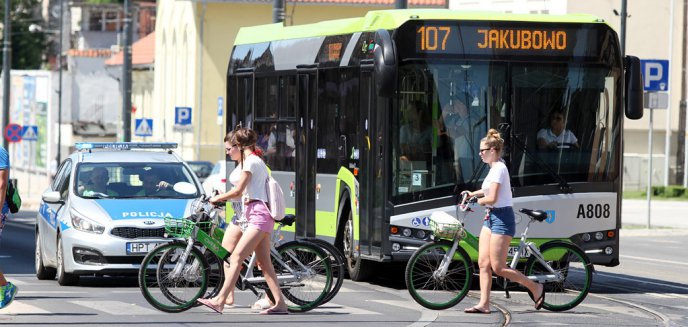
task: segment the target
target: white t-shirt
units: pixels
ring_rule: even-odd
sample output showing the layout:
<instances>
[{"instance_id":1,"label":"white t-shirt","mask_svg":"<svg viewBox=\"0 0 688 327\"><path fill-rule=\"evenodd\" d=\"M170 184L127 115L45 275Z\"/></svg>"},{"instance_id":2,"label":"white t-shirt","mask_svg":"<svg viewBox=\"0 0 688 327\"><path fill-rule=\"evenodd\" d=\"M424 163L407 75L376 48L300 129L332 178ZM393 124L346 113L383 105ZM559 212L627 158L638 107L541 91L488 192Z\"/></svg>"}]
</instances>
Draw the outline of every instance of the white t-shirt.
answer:
<instances>
[{"instance_id":1,"label":"white t-shirt","mask_svg":"<svg viewBox=\"0 0 688 327\"><path fill-rule=\"evenodd\" d=\"M241 176L242 171L240 166L236 166L230 174L229 179L230 183L235 186L240 182ZM235 213L237 217L243 217L242 213L244 212L243 203L243 199L234 199L230 200Z\"/></svg>"},{"instance_id":2,"label":"white t-shirt","mask_svg":"<svg viewBox=\"0 0 688 327\"><path fill-rule=\"evenodd\" d=\"M266 190L266 182L268 175L267 167L261 158L255 155L250 155L244 158L243 166L240 163L241 171L249 172L251 173L251 177L244 191L244 198L251 200L260 200L264 202L268 201ZM232 180L232 176L230 176L230 183Z\"/></svg>"},{"instance_id":3,"label":"white t-shirt","mask_svg":"<svg viewBox=\"0 0 688 327\"><path fill-rule=\"evenodd\" d=\"M547 128L542 128L544 129L539 130L537 134L537 139L544 139L548 144L552 142L556 142L558 144L558 148L570 148L572 144L577 144L577 139L573 133L570 130L566 129L558 136L553 133L551 129Z\"/></svg>"},{"instance_id":4,"label":"white t-shirt","mask_svg":"<svg viewBox=\"0 0 688 327\"><path fill-rule=\"evenodd\" d=\"M500 208L513 206L512 196L509 173L507 168L503 161L498 161L493 164L488 173L488 174L482 184L482 190L487 197L490 193L490 186L492 182L500 184L496 202L491 207Z\"/></svg>"}]
</instances>

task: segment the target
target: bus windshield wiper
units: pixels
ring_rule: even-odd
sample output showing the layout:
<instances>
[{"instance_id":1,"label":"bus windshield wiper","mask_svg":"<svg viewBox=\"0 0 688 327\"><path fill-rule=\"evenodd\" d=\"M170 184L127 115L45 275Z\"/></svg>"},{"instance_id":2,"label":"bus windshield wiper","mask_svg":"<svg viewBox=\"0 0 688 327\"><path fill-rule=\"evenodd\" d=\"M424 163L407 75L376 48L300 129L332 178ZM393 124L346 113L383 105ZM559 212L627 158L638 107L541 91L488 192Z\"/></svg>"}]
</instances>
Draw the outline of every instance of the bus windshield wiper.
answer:
<instances>
[{"instance_id":1,"label":"bus windshield wiper","mask_svg":"<svg viewBox=\"0 0 688 327\"><path fill-rule=\"evenodd\" d=\"M510 124L503 123L499 125L500 132L503 131L504 135L508 133L513 141L512 143L516 146L533 162L540 168L547 172L547 173L557 181L559 188L563 193L572 193L573 189L563 177L552 170L552 168L541 159L528 150L524 143L520 140L516 134L510 133Z\"/></svg>"}]
</instances>

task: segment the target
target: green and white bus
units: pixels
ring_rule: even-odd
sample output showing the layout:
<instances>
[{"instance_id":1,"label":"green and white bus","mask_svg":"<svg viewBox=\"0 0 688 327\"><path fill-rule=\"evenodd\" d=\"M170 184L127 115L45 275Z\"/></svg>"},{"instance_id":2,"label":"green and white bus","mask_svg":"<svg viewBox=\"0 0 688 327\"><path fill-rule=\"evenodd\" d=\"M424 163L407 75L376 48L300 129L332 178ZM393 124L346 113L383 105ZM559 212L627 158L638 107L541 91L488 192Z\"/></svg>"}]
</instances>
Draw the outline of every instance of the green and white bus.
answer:
<instances>
[{"instance_id":1,"label":"green and white bus","mask_svg":"<svg viewBox=\"0 0 688 327\"><path fill-rule=\"evenodd\" d=\"M349 275L356 281L367 277L374 262L403 262L430 237L429 215L439 209L455 215L455 196L462 190L479 188L488 170L478 157L479 142L489 128L500 128L506 140L504 158L511 175L515 207L547 209L551 217L545 222L531 227L530 234L535 243L565 238L581 246L596 264L611 266L619 264L619 232L621 217L623 118L637 119L642 116L642 90L638 58L622 55L617 35L603 20L587 15L523 15L436 10L408 9L371 11L364 17L285 27L279 24L241 28L236 38L227 72L228 130L240 123L256 130L267 162L285 191L287 206L298 218L292 231L295 238L323 238L341 249L347 258ZM478 236L484 213L476 212L466 218L467 229ZM560 138L558 143L545 142L548 135ZM525 218L517 224L517 235L525 226ZM467 249L475 259L475 251Z\"/></svg>"}]
</instances>

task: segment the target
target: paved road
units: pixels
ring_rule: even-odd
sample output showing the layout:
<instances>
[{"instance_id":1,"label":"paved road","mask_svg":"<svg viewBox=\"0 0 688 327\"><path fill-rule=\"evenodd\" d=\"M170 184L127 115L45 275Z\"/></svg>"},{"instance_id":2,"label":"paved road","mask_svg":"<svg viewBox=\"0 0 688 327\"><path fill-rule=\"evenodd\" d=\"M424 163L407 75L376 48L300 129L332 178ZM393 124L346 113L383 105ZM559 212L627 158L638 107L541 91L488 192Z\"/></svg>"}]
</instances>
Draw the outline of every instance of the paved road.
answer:
<instances>
[{"instance_id":1,"label":"paved road","mask_svg":"<svg viewBox=\"0 0 688 327\"><path fill-rule=\"evenodd\" d=\"M39 281L34 277L32 216L35 212L14 220L7 229L0 250L0 266L20 288L19 298L10 307L0 311L0 326L42 326L46 324L71 326L118 325L154 326L163 325L185 326L205 323L218 324L249 325L276 324L295 327L332 325L345 326L427 326L486 325L493 326L514 325L537 326L567 325L656 326L688 326L688 266L683 258L682 245L688 243L688 233L682 234L674 232L649 236L622 232L621 266L612 268L600 267L595 275L592 293L583 304L571 311L560 313L533 310L531 302L523 292L512 292L512 298L507 300L500 291L494 291L492 315L469 315L462 312L463 308L476 304L478 294L475 290L457 307L442 311L426 310L414 303L404 288L402 273L403 267L390 267L378 271L378 278L369 283L347 281L333 302L307 313L276 317L260 316L246 306L228 310L229 314L220 316L204 308L195 308L181 314L168 314L154 310L141 296L135 278L82 278L79 287L59 287L55 281ZM239 292L237 303L251 304L254 300L249 293Z\"/></svg>"}]
</instances>

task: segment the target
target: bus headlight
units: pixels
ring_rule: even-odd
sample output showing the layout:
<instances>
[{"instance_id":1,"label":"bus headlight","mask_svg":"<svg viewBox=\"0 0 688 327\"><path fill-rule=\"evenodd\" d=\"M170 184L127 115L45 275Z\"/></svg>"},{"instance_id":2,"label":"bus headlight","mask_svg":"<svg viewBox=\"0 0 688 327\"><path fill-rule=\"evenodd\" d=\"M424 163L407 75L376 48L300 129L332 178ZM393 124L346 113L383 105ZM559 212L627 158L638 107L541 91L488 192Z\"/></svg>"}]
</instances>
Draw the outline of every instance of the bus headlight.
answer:
<instances>
[{"instance_id":1,"label":"bus headlight","mask_svg":"<svg viewBox=\"0 0 688 327\"><path fill-rule=\"evenodd\" d=\"M407 228L404 228L402 231L402 235L406 237L410 237L412 234L412 233L411 229Z\"/></svg>"},{"instance_id":2,"label":"bus headlight","mask_svg":"<svg viewBox=\"0 0 688 327\"><path fill-rule=\"evenodd\" d=\"M588 233L586 233L582 235L581 238L584 242L587 242L591 240L591 235Z\"/></svg>"},{"instance_id":3,"label":"bus headlight","mask_svg":"<svg viewBox=\"0 0 688 327\"><path fill-rule=\"evenodd\" d=\"M417 230L416 234L417 238L424 239L426 236L426 232L423 230Z\"/></svg>"},{"instance_id":4,"label":"bus headlight","mask_svg":"<svg viewBox=\"0 0 688 327\"><path fill-rule=\"evenodd\" d=\"M604 236L605 235L601 232L596 232L595 235L595 239L598 241L602 240Z\"/></svg>"},{"instance_id":5,"label":"bus headlight","mask_svg":"<svg viewBox=\"0 0 688 327\"><path fill-rule=\"evenodd\" d=\"M610 255L613 253L613 248L611 247L606 247L604 250L605 254Z\"/></svg>"}]
</instances>

